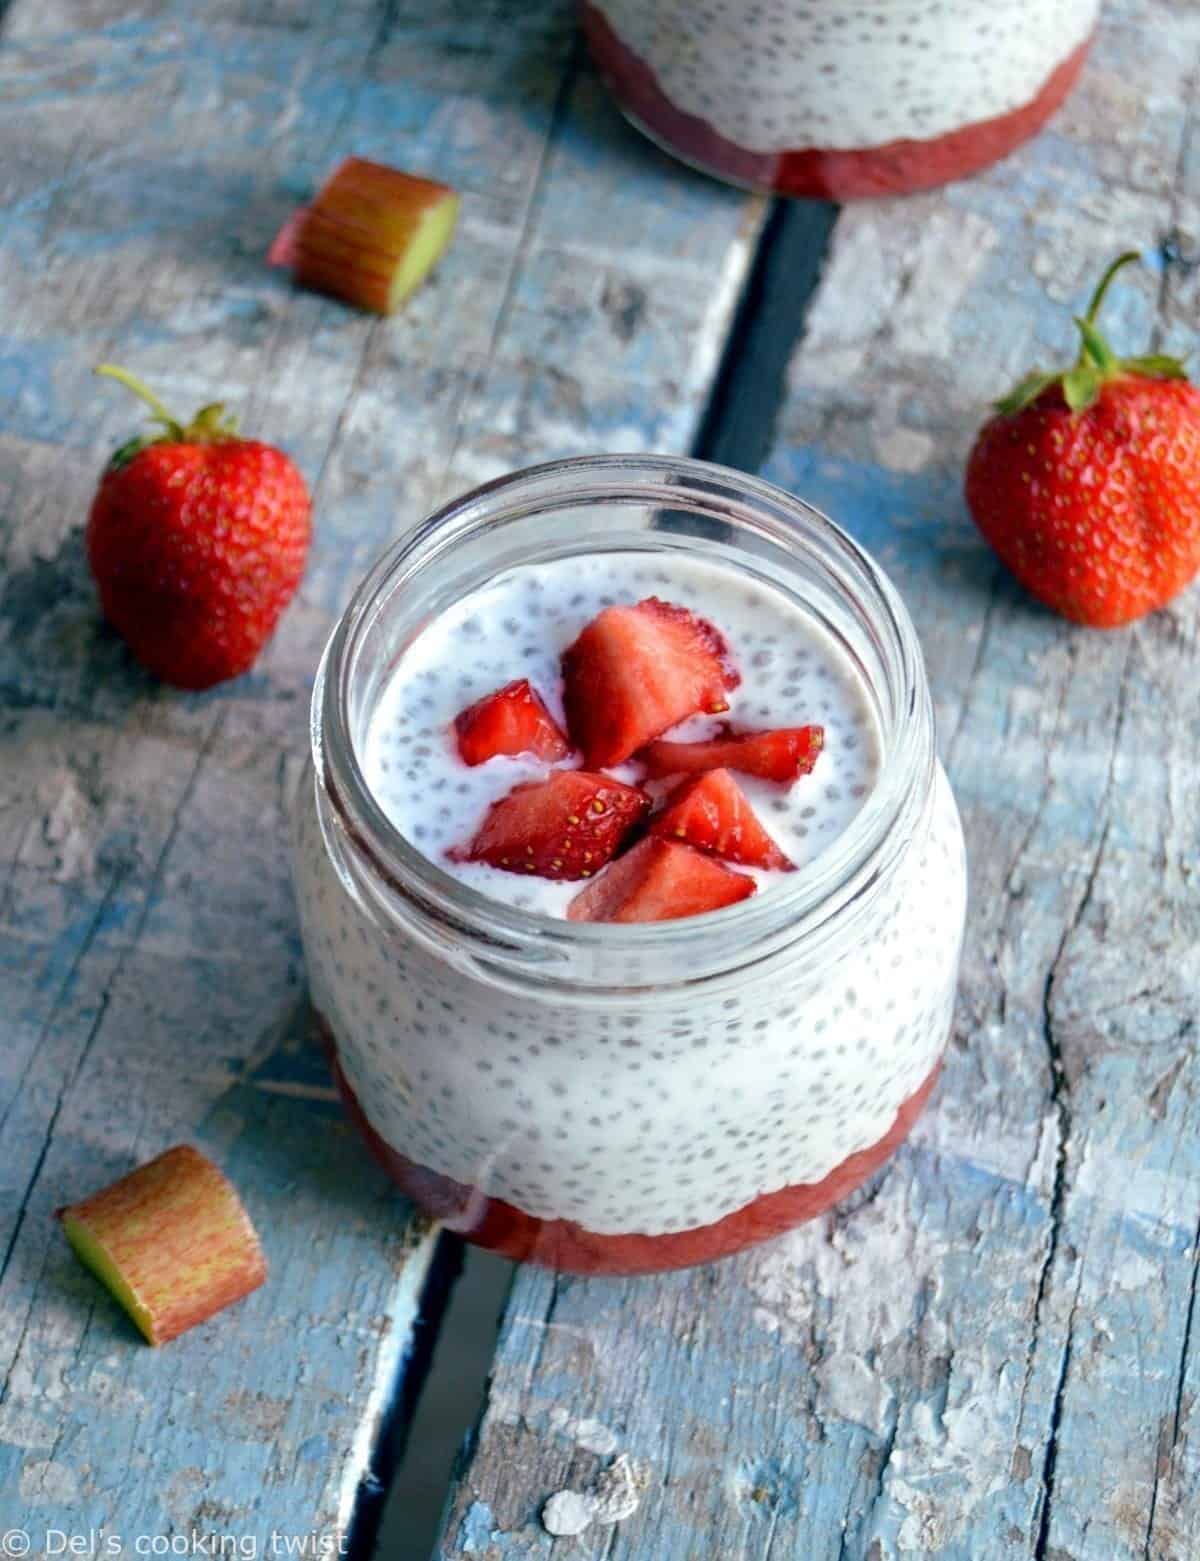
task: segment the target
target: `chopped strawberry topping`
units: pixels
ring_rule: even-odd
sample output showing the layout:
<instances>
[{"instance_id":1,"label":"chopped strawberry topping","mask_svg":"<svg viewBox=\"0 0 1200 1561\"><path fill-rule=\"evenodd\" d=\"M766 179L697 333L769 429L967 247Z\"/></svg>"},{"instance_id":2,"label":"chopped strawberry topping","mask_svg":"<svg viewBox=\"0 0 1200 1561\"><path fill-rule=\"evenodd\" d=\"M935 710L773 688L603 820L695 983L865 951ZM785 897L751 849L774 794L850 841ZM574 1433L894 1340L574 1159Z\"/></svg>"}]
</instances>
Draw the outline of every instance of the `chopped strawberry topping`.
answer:
<instances>
[{"instance_id":1,"label":"chopped strawberry topping","mask_svg":"<svg viewBox=\"0 0 1200 1561\"><path fill-rule=\"evenodd\" d=\"M729 708L725 693L740 681L728 658L725 642L713 626L685 609L651 597L633 606L613 606L601 611L563 655L564 697L569 731L589 766L597 768L620 764L651 739L688 717L701 712L716 713Z\"/></svg>"},{"instance_id":2,"label":"chopped strawberry topping","mask_svg":"<svg viewBox=\"0 0 1200 1561\"><path fill-rule=\"evenodd\" d=\"M498 755L514 756L528 752L551 763L564 758L570 751L567 740L538 694L527 679L520 679L494 691L464 709L454 720L459 754L467 765L476 766Z\"/></svg>"},{"instance_id":3,"label":"chopped strawberry topping","mask_svg":"<svg viewBox=\"0 0 1200 1561\"><path fill-rule=\"evenodd\" d=\"M697 742L653 742L637 756L646 766L648 779L677 774L694 773L723 768L735 770L779 782L790 782L811 771L823 747L824 731L821 726L809 725L801 727L735 734L728 732L710 740Z\"/></svg>"},{"instance_id":4,"label":"chopped strawberry topping","mask_svg":"<svg viewBox=\"0 0 1200 1561\"><path fill-rule=\"evenodd\" d=\"M739 863L765 868L791 870L794 866L755 816L748 798L727 769L715 769L686 781L669 795L664 809L651 822L650 835L685 842L699 849Z\"/></svg>"},{"instance_id":5,"label":"chopped strawberry topping","mask_svg":"<svg viewBox=\"0 0 1200 1561\"><path fill-rule=\"evenodd\" d=\"M524 782L492 805L470 845L453 848L449 854L454 861L483 861L503 870L554 879L571 880L593 876L607 863L651 805L644 792L603 775L581 770L565 770L552 773L544 780Z\"/></svg>"},{"instance_id":6,"label":"chopped strawberry topping","mask_svg":"<svg viewBox=\"0 0 1200 1561\"><path fill-rule=\"evenodd\" d=\"M755 881L686 845L651 836L643 839L572 900L566 915L573 921L628 922L661 921L702 914L742 900L755 893Z\"/></svg>"}]
</instances>

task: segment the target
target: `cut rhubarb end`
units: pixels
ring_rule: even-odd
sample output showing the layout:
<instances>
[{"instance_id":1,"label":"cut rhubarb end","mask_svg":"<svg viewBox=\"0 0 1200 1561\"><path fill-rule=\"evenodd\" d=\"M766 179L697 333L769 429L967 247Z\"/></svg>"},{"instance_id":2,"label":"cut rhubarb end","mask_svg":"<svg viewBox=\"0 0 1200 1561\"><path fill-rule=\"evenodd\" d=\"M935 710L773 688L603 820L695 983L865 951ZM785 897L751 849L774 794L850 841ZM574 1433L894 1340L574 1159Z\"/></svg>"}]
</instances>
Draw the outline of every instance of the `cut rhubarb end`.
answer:
<instances>
[{"instance_id":1,"label":"cut rhubarb end","mask_svg":"<svg viewBox=\"0 0 1200 1561\"><path fill-rule=\"evenodd\" d=\"M308 214L308 208L302 207L295 210L280 229L267 252L267 264L273 267L291 268L294 260L296 239L302 225Z\"/></svg>"},{"instance_id":2,"label":"cut rhubarb end","mask_svg":"<svg viewBox=\"0 0 1200 1561\"><path fill-rule=\"evenodd\" d=\"M174 1147L88 1199L57 1211L67 1239L79 1258L111 1292L151 1345L161 1345L260 1287L268 1271L255 1231L234 1187L212 1162L191 1146Z\"/></svg>"},{"instance_id":3,"label":"cut rhubarb end","mask_svg":"<svg viewBox=\"0 0 1200 1561\"><path fill-rule=\"evenodd\" d=\"M448 247L456 222L461 199L451 188L363 158L346 158L304 212L289 239L293 277L299 285L336 296L369 311L385 315L397 311L428 274ZM285 228L273 247L273 253L282 251Z\"/></svg>"}]
</instances>

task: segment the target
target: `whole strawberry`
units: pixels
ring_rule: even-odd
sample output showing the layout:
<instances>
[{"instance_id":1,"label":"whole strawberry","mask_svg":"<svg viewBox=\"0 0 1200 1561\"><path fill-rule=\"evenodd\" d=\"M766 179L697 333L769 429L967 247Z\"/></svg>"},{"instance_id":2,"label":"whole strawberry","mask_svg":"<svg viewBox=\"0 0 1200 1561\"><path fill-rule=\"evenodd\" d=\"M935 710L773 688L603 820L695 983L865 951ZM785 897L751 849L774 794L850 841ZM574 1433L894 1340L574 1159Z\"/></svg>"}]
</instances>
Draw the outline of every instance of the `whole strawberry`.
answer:
<instances>
[{"instance_id":1,"label":"whole strawberry","mask_svg":"<svg viewBox=\"0 0 1200 1561\"><path fill-rule=\"evenodd\" d=\"M287 455L269 445L239 437L221 405L205 406L188 425L177 422L152 393L124 371L104 364L96 372L119 380L148 403L161 430L130 441L116 451L102 478L90 511L86 537L88 556L105 615L143 665L161 679L187 689L201 689L241 674L254 663L302 578L310 539L310 500L303 477Z\"/></svg>"},{"instance_id":2,"label":"whole strawberry","mask_svg":"<svg viewBox=\"0 0 1200 1561\"><path fill-rule=\"evenodd\" d=\"M1034 596L1069 619L1100 628L1123 625L1166 604L1200 572L1200 390L1189 383L1179 360L1157 355L1120 359L1097 330L1096 319L1112 279L1137 253L1126 253L1108 268L1084 317L1075 319L1083 341L1077 363L1064 373L1033 373L1013 390L979 434L967 464L966 496L975 523L1001 558Z\"/></svg>"}]
</instances>

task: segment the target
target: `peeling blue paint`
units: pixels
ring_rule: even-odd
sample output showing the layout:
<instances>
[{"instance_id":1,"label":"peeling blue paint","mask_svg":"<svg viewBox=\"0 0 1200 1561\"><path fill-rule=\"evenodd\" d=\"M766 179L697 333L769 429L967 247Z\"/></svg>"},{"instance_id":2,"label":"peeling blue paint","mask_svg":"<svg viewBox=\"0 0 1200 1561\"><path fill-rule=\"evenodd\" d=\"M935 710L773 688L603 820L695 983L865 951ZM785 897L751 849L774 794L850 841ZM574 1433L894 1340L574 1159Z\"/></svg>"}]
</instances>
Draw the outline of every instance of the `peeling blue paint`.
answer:
<instances>
[{"instance_id":1,"label":"peeling blue paint","mask_svg":"<svg viewBox=\"0 0 1200 1561\"><path fill-rule=\"evenodd\" d=\"M495 1520L488 1504L477 1500L467 1509L458 1530L458 1551L463 1554L474 1554L489 1549L496 1534Z\"/></svg>"}]
</instances>

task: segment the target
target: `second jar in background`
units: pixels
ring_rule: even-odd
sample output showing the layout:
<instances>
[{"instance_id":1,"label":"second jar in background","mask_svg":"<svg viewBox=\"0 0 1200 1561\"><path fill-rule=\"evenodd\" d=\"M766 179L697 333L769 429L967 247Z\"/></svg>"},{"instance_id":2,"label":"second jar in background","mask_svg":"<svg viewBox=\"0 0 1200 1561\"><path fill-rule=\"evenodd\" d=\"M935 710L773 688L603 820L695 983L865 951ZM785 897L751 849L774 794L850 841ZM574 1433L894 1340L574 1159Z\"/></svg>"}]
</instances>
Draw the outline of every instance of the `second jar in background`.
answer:
<instances>
[{"instance_id":1,"label":"second jar in background","mask_svg":"<svg viewBox=\"0 0 1200 1561\"><path fill-rule=\"evenodd\" d=\"M859 6L846 0L584 0L583 23L593 55L625 113L661 145L691 164L732 182L789 195L843 199L920 190L963 176L1006 155L1039 130L1064 100L1079 75L1097 18L1100 0L876 0Z\"/></svg>"}]
</instances>

